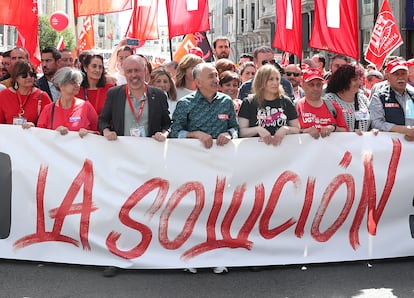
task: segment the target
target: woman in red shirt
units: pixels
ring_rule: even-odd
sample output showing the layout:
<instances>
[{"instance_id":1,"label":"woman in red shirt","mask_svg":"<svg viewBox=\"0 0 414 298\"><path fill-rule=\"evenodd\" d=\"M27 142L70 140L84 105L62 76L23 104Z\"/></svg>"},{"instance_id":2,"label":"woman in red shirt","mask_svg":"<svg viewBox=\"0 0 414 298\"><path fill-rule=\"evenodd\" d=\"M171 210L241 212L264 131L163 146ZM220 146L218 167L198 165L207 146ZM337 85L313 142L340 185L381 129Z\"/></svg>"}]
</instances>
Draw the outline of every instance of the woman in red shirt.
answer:
<instances>
[{"instance_id":1,"label":"woman in red shirt","mask_svg":"<svg viewBox=\"0 0 414 298\"><path fill-rule=\"evenodd\" d=\"M44 107L51 102L51 101L47 93L42 91L34 86L36 75L33 67L29 62L19 61L14 66L11 72L11 79L12 87L5 89L0 92L0 124L12 124L21 125L25 128L36 125L39 116Z\"/></svg>"},{"instance_id":2,"label":"woman in red shirt","mask_svg":"<svg viewBox=\"0 0 414 298\"><path fill-rule=\"evenodd\" d=\"M94 54L92 53L85 56L83 60L81 69L84 74L84 77L79 91L77 97L85 100L90 102L95 109L98 115L100 114L103 108L108 90L115 86L112 84L107 82L106 79L103 58L100 54Z\"/></svg>"},{"instance_id":3,"label":"woman in red shirt","mask_svg":"<svg viewBox=\"0 0 414 298\"><path fill-rule=\"evenodd\" d=\"M80 136L83 137L89 133L98 133L97 128L98 117L94 108L90 102L74 97L79 91L82 80L82 75L80 71L69 67L63 67L57 71L52 81L55 86L59 90L61 95L57 101L46 106L39 117L38 123L38 127L51 129L59 131L63 135L67 134L70 131L78 131Z\"/></svg>"}]
</instances>

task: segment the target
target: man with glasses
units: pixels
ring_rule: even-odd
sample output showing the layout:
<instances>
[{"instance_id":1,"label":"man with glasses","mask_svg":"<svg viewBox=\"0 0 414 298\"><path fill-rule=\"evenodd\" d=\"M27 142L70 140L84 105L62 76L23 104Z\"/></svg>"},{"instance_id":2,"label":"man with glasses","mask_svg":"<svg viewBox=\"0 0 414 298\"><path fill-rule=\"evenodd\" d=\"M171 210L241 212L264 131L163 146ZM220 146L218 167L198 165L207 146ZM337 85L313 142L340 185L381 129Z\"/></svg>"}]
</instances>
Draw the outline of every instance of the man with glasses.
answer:
<instances>
[{"instance_id":1,"label":"man with glasses","mask_svg":"<svg viewBox=\"0 0 414 298\"><path fill-rule=\"evenodd\" d=\"M22 47L16 47L11 50L10 55L10 66L9 73L11 73L14 65L19 61L31 62L29 60L29 55L28 50ZM7 88L12 86L11 79L12 78L7 78L7 79L0 81L0 85L1 84L7 87Z\"/></svg>"},{"instance_id":2,"label":"man with glasses","mask_svg":"<svg viewBox=\"0 0 414 298\"><path fill-rule=\"evenodd\" d=\"M304 92L301 86L300 86L302 78L302 72L300 67L296 64L290 64L285 67L283 77L287 79L292 85L293 89L294 99L293 101L295 105L297 101L303 97L304 97Z\"/></svg>"},{"instance_id":3,"label":"man with glasses","mask_svg":"<svg viewBox=\"0 0 414 298\"><path fill-rule=\"evenodd\" d=\"M275 60L273 51L270 47L266 46L260 46L254 50L253 55L253 62L255 63L257 70L262 66L269 63L274 65L278 69L282 76L283 70L280 66ZM242 100L248 96L251 92L251 88L253 79L252 79L242 84L240 88L238 98ZM285 93L292 101L294 100L293 89L291 83L285 78L281 77L280 83L284 89Z\"/></svg>"}]
</instances>

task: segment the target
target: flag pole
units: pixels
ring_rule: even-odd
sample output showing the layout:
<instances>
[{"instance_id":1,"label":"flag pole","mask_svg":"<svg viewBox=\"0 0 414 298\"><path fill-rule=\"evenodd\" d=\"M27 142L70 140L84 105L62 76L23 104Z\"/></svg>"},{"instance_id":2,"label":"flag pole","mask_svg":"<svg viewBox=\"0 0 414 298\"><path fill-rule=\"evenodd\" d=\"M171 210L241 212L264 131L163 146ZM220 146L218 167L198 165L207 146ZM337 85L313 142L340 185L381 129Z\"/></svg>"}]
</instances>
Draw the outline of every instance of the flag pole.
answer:
<instances>
[{"instance_id":1,"label":"flag pole","mask_svg":"<svg viewBox=\"0 0 414 298\"><path fill-rule=\"evenodd\" d=\"M170 60L173 61L173 54L172 47L172 43L171 39L169 39L169 43L170 53Z\"/></svg>"}]
</instances>

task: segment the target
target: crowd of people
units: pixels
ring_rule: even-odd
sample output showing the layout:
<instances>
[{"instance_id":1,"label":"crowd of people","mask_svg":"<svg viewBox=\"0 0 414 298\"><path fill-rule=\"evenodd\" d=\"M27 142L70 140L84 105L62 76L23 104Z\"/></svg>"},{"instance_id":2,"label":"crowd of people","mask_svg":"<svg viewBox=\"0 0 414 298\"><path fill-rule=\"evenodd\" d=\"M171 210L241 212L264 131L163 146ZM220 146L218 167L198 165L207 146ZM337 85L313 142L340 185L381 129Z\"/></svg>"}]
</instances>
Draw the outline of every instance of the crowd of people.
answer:
<instances>
[{"instance_id":1,"label":"crowd of people","mask_svg":"<svg viewBox=\"0 0 414 298\"><path fill-rule=\"evenodd\" d=\"M278 65L271 47L261 45L251 53L243 53L235 63L230 58L230 40L225 37L218 37L213 44L214 62L204 62L202 50L193 49L176 63L171 62L155 67L142 55L134 54L134 50L121 41L114 51L106 69L102 55L89 51L81 53L75 62L71 50L48 47L41 51L41 64L43 75L39 76L31 64L26 48L17 47L2 54L0 86L0 124L20 125L24 128L37 127L55 130L64 135L71 131L77 131L82 138L90 134L103 135L108 141L115 141L118 136L150 137L161 143L168 138L189 138L198 139L206 150L214 145L224 146L234 138L257 137L263 144L276 146L281 144L286 134L308 134L315 139L327 137L337 132L353 132L360 135L366 132L376 134L380 131L401 133L407 141L414 141L414 59L406 60L400 57L389 59L382 70L372 65L364 66L340 54L334 55L328 66L323 55L317 54L299 64ZM226 267L216 267L214 273L228 272ZM114 268L108 268L107 276L114 275ZM187 268L191 272L196 272L196 268Z\"/></svg>"}]
</instances>

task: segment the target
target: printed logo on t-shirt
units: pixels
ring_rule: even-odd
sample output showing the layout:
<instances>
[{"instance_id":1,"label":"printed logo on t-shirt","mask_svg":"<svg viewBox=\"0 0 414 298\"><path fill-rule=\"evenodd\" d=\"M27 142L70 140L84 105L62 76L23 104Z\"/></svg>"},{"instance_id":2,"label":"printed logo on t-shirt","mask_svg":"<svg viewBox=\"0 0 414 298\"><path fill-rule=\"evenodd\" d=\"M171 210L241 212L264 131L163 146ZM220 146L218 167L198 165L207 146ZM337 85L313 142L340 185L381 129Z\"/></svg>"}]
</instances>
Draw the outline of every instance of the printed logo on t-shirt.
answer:
<instances>
[{"instance_id":1,"label":"printed logo on t-shirt","mask_svg":"<svg viewBox=\"0 0 414 298\"><path fill-rule=\"evenodd\" d=\"M287 125L287 117L284 113L283 109L281 108L271 108L267 106L265 109L258 109L257 114L257 120L256 124L259 126L266 127L272 126L277 127L281 127Z\"/></svg>"},{"instance_id":2,"label":"printed logo on t-shirt","mask_svg":"<svg viewBox=\"0 0 414 298\"><path fill-rule=\"evenodd\" d=\"M315 115L316 114L310 113L302 113L302 120L305 125L307 123L314 124L310 126L313 126L318 129L321 128L322 126L326 126L331 124L332 120L331 118L320 118Z\"/></svg>"},{"instance_id":3,"label":"printed logo on t-shirt","mask_svg":"<svg viewBox=\"0 0 414 298\"><path fill-rule=\"evenodd\" d=\"M399 104L397 103L385 103L385 108L399 108Z\"/></svg>"},{"instance_id":4,"label":"printed logo on t-shirt","mask_svg":"<svg viewBox=\"0 0 414 298\"><path fill-rule=\"evenodd\" d=\"M227 114L218 114L218 119L223 120L229 120L229 115Z\"/></svg>"},{"instance_id":5,"label":"printed logo on t-shirt","mask_svg":"<svg viewBox=\"0 0 414 298\"><path fill-rule=\"evenodd\" d=\"M72 116L69 118L69 122L71 123L80 122L81 118L80 116Z\"/></svg>"}]
</instances>

